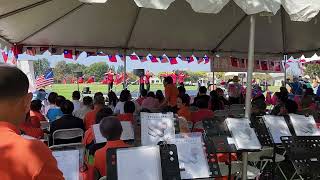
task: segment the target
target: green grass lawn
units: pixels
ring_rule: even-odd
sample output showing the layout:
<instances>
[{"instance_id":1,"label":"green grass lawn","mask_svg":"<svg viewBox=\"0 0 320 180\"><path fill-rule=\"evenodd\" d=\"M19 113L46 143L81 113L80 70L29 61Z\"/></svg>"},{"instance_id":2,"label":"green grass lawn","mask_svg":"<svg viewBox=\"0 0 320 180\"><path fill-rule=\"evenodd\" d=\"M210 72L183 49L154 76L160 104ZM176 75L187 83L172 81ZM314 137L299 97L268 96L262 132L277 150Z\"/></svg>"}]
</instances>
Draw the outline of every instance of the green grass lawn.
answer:
<instances>
[{"instance_id":1,"label":"green grass lawn","mask_svg":"<svg viewBox=\"0 0 320 180\"><path fill-rule=\"evenodd\" d=\"M64 96L68 99L71 99L72 92L78 89L77 84L55 84L50 88L48 88L48 90L56 92L60 95ZM83 89L83 87L90 87L90 89L92 93L101 92L106 93L107 91L107 85L97 84L81 84L80 83L79 88L81 92ZM139 89L139 85L131 85L130 84L129 89L132 93L138 92ZM164 89L163 85L151 85L151 91L162 90ZM119 86L116 86L112 89L116 92L121 92L122 88L122 85L118 85ZM279 91L279 87L274 86L270 86L272 87L269 87L269 90L273 92ZM186 86L186 90L197 90L197 86Z\"/></svg>"},{"instance_id":2,"label":"green grass lawn","mask_svg":"<svg viewBox=\"0 0 320 180\"><path fill-rule=\"evenodd\" d=\"M48 90L56 92L60 95L64 96L68 99L71 99L72 92L76 90L78 90L78 88L77 84L55 84L50 88L48 88ZM97 84L80 84L79 87L80 92L82 91L84 87L90 87L90 91L93 93L99 92L106 93L107 91L107 85ZM162 90L164 89L163 85L151 85L151 91ZM138 92L139 88L139 85L131 85L130 84L129 89L132 93L137 92ZM121 92L123 86L121 85L117 85L119 86L114 86L113 90L116 92ZM195 86L186 86L186 90L197 90L197 87Z\"/></svg>"}]
</instances>

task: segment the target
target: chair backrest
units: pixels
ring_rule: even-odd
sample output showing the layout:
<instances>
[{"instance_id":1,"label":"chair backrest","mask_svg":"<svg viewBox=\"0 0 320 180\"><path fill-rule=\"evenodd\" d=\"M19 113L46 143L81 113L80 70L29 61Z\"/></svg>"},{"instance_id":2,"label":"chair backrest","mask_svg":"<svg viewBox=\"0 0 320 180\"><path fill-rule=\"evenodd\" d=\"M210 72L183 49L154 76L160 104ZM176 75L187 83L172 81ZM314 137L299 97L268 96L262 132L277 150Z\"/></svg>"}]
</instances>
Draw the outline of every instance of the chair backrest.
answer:
<instances>
[{"instance_id":1,"label":"chair backrest","mask_svg":"<svg viewBox=\"0 0 320 180\"><path fill-rule=\"evenodd\" d=\"M74 128L70 129L63 129L54 131L52 139L53 139L53 145L55 145L55 140L58 139L64 139L62 140L73 139L79 137L83 138L83 134L84 134L83 130L79 128Z\"/></svg>"},{"instance_id":2,"label":"chair backrest","mask_svg":"<svg viewBox=\"0 0 320 180\"><path fill-rule=\"evenodd\" d=\"M41 129L48 129L50 127L50 123L47 121L40 121L40 125Z\"/></svg>"},{"instance_id":3,"label":"chair backrest","mask_svg":"<svg viewBox=\"0 0 320 180\"><path fill-rule=\"evenodd\" d=\"M107 178L108 177L104 176L99 179L100 180L107 180Z\"/></svg>"},{"instance_id":4,"label":"chair backrest","mask_svg":"<svg viewBox=\"0 0 320 180\"><path fill-rule=\"evenodd\" d=\"M245 109L245 104L233 104L230 106L230 110L239 109Z\"/></svg>"}]
</instances>

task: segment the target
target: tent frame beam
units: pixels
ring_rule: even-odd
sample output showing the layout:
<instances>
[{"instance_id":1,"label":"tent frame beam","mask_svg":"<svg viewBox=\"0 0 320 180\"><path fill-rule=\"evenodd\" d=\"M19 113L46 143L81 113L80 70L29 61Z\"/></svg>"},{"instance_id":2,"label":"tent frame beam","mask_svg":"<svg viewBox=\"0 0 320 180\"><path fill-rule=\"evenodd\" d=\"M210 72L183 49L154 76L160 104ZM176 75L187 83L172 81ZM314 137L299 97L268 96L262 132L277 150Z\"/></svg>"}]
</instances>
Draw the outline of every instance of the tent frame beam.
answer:
<instances>
[{"instance_id":1,"label":"tent frame beam","mask_svg":"<svg viewBox=\"0 0 320 180\"><path fill-rule=\"evenodd\" d=\"M25 11L36 7L41 5L52 1L53 0L43 0L38 2L37 2L26 6L15 10L9 12L4 14L0 15L0 19L3 19L11 16Z\"/></svg>"},{"instance_id":2,"label":"tent frame beam","mask_svg":"<svg viewBox=\"0 0 320 180\"><path fill-rule=\"evenodd\" d=\"M1 35L0 36L0 40L1 40L11 45L13 45L13 44L10 40L5 37Z\"/></svg>"},{"instance_id":3,"label":"tent frame beam","mask_svg":"<svg viewBox=\"0 0 320 180\"><path fill-rule=\"evenodd\" d=\"M214 53L217 52L218 48L220 48L220 47L233 33L237 28L241 25L248 15L246 13L232 28L220 41L213 50L210 50Z\"/></svg>"},{"instance_id":4,"label":"tent frame beam","mask_svg":"<svg viewBox=\"0 0 320 180\"><path fill-rule=\"evenodd\" d=\"M86 4L84 3L82 3L61 16L50 22L46 25L37 30L24 38L20 41L17 43L20 44L24 41L32 37L42 31L46 29L52 25L58 22L64 18L78 10Z\"/></svg>"}]
</instances>

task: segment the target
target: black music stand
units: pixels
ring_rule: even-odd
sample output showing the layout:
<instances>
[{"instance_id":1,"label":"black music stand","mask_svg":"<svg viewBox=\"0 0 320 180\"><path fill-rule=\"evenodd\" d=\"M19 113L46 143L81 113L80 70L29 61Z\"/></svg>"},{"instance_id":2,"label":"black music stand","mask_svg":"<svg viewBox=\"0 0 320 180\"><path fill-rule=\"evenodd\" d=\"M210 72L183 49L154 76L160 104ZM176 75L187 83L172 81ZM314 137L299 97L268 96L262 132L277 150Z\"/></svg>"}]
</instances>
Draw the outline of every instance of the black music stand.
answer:
<instances>
[{"instance_id":1,"label":"black music stand","mask_svg":"<svg viewBox=\"0 0 320 180\"><path fill-rule=\"evenodd\" d=\"M162 179L165 180L181 180L179 165L177 150L177 147L172 144L168 144L162 143L158 146L160 146L161 170L162 168ZM107 157L107 175L107 180L118 180L117 163L117 149L121 149L120 148L116 148L114 149L108 149L106 153Z\"/></svg>"},{"instance_id":2,"label":"black music stand","mask_svg":"<svg viewBox=\"0 0 320 180\"><path fill-rule=\"evenodd\" d=\"M282 144L283 144L286 150L288 155L294 166L297 174L301 177L305 179L319 179L320 175L320 136L285 136L281 137Z\"/></svg>"}]
</instances>

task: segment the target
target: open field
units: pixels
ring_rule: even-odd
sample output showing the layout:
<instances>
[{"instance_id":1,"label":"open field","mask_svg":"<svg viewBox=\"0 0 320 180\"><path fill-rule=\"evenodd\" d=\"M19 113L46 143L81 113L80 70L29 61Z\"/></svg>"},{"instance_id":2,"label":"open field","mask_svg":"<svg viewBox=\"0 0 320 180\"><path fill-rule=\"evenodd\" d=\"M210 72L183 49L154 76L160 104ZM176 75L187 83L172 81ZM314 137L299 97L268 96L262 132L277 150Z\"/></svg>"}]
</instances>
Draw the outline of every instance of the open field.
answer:
<instances>
[{"instance_id":1,"label":"open field","mask_svg":"<svg viewBox=\"0 0 320 180\"><path fill-rule=\"evenodd\" d=\"M51 86L53 87L47 88L48 90L57 92L60 95L62 95L69 99L71 99L72 92L78 89L77 84L55 84ZM95 84L80 84L79 86L79 90L82 91L84 87L90 87L91 93L100 92L106 93L107 89L107 85ZM130 84L129 89L132 93L137 93L139 89L139 85L131 85ZM164 89L163 85L151 85L151 91L162 90ZM190 92L198 91L197 90L197 86L186 86L186 90ZM122 89L122 85L117 85L119 86L114 86L113 90L117 93L120 93ZM279 91L279 87L272 86L268 88L271 92Z\"/></svg>"}]
</instances>

